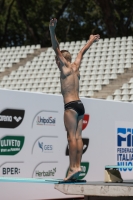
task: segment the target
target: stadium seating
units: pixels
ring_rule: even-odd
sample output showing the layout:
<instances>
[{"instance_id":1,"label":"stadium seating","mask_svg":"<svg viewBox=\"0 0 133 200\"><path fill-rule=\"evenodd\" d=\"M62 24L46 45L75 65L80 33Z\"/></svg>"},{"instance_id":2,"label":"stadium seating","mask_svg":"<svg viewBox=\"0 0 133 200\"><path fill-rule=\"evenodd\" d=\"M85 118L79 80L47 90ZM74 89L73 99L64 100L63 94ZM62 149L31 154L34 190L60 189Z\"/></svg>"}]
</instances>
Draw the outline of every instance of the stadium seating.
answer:
<instances>
[{"instance_id":1,"label":"stadium seating","mask_svg":"<svg viewBox=\"0 0 133 200\"><path fill-rule=\"evenodd\" d=\"M93 97L95 92L100 92L104 86L110 85L110 81L117 79L118 75L124 74L126 69L127 70L132 67L133 59L132 51L133 49L133 36L125 37L110 38L100 39L99 42L93 44L89 50L86 53L81 63L80 72L80 96ZM47 93L60 94L60 73L58 68L55 62L55 54L52 48L50 46L46 52L42 52L39 56L35 56L32 61L28 61L25 65L21 66L16 70L11 72L9 76L4 76L0 83L0 87L12 89L16 90L37 91ZM12 68L13 64L19 62L20 58L26 59L27 54L32 54L36 48L40 48L40 46L31 45L33 46L5 48L2 48L0 52L0 72L2 73L8 67ZM113 93L107 97L108 100L125 101L133 101L133 78L131 78L129 82L124 84ZM72 55L72 61L74 61L80 49L85 45L87 41L83 40L82 41L62 42L60 44L60 50L65 49L69 50Z\"/></svg>"},{"instance_id":2,"label":"stadium seating","mask_svg":"<svg viewBox=\"0 0 133 200\"><path fill-rule=\"evenodd\" d=\"M107 99L110 100L123 101L127 102L128 101L133 102L133 78L131 78L128 83L124 83L120 89L115 90L115 92L111 95L113 96L108 96Z\"/></svg>"},{"instance_id":3,"label":"stadium seating","mask_svg":"<svg viewBox=\"0 0 133 200\"><path fill-rule=\"evenodd\" d=\"M24 47L26 46L18 47L12 47L2 48L0 52L0 72L4 72L6 69L7 68L11 68L13 64L20 62L21 57L22 58L26 58L27 56L27 54L31 54L34 53L34 50L40 48L40 45L31 45L33 46L28 46Z\"/></svg>"}]
</instances>

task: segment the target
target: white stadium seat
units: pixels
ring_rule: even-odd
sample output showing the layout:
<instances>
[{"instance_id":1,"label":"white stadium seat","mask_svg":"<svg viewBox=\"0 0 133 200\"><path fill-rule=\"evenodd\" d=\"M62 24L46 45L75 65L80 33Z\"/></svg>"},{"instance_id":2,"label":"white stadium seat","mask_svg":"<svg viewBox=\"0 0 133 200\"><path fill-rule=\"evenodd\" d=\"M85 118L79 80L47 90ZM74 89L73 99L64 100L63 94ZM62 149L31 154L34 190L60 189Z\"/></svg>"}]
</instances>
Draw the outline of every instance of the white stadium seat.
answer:
<instances>
[{"instance_id":1,"label":"white stadium seat","mask_svg":"<svg viewBox=\"0 0 133 200\"><path fill-rule=\"evenodd\" d=\"M115 101L121 101L121 96L120 95L116 95L114 98Z\"/></svg>"},{"instance_id":2,"label":"white stadium seat","mask_svg":"<svg viewBox=\"0 0 133 200\"><path fill-rule=\"evenodd\" d=\"M131 101L133 101L133 93L129 99Z\"/></svg>"},{"instance_id":3,"label":"white stadium seat","mask_svg":"<svg viewBox=\"0 0 133 200\"><path fill-rule=\"evenodd\" d=\"M124 95L129 94L129 90L127 89L123 89L121 94Z\"/></svg>"},{"instance_id":4,"label":"white stadium seat","mask_svg":"<svg viewBox=\"0 0 133 200\"><path fill-rule=\"evenodd\" d=\"M129 95L126 94L122 96L122 101L129 101Z\"/></svg>"},{"instance_id":5,"label":"white stadium seat","mask_svg":"<svg viewBox=\"0 0 133 200\"><path fill-rule=\"evenodd\" d=\"M122 90L119 89L115 90L114 95L121 95L121 91Z\"/></svg>"},{"instance_id":6,"label":"white stadium seat","mask_svg":"<svg viewBox=\"0 0 133 200\"><path fill-rule=\"evenodd\" d=\"M109 100L113 100L113 98L110 94L109 97L108 95L106 99Z\"/></svg>"}]
</instances>

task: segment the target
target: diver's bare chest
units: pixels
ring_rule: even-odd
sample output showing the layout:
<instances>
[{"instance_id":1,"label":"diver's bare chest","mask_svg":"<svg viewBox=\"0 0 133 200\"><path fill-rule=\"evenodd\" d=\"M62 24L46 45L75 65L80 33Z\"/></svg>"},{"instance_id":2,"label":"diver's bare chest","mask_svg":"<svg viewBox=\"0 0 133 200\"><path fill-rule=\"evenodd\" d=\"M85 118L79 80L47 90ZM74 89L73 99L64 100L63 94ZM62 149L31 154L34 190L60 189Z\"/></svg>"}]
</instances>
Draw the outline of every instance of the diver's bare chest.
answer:
<instances>
[{"instance_id":1,"label":"diver's bare chest","mask_svg":"<svg viewBox=\"0 0 133 200\"><path fill-rule=\"evenodd\" d=\"M79 70L72 70L68 73L62 73L61 71L60 78L60 79L64 80L65 79L75 79L77 76L79 80L80 76Z\"/></svg>"}]
</instances>

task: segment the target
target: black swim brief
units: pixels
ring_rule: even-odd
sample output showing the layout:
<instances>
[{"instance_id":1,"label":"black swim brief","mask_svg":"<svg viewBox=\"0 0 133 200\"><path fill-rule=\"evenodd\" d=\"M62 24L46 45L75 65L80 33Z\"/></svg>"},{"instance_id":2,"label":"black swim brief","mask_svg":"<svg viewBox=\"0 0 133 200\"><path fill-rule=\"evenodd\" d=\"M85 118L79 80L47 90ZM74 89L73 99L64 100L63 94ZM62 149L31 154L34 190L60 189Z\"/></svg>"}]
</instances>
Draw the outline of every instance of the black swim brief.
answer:
<instances>
[{"instance_id":1,"label":"black swim brief","mask_svg":"<svg viewBox=\"0 0 133 200\"><path fill-rule=\"evenodd\" d=\"M65 104L64 108L65 106L65 110L70 109L71 109L75 110L78 114L78 116L83 115L84 115L85 111L83 103L79 100L75 101L72 101L66 104Z\"/></svg>"}]
</instances>

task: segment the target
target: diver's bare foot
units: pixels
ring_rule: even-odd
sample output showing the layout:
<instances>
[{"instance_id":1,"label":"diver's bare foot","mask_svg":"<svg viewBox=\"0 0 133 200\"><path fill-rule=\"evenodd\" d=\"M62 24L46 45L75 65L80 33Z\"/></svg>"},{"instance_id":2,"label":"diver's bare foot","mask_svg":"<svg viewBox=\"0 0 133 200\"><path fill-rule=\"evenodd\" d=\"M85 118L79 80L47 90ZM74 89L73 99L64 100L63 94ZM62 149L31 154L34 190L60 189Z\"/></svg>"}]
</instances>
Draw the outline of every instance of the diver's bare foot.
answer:
<instances>
[{"instance_id":1,"label":"diver's bare foot","mask_svg":"<svg viewBox=\"0 0 133 200\"><path fill-rule=\"evenodd\" d=\"M79 168L78 166L77 171L80 172L82 171L80 166Z\"/></svg>"},{"instance_id":2,"label":"diver's bare foot","mask_svg":"<svg viewBox=\"0 0 133 200\"><path fill-rule=\"evenodd\" d=\"M78 179L79 173L81 172L81 168L79 172L79 169L74 169L76 170L69 169L69 171L67 177L63 180L67 181L70 180L74 180Z\"/></svg>"}]
</instances>

